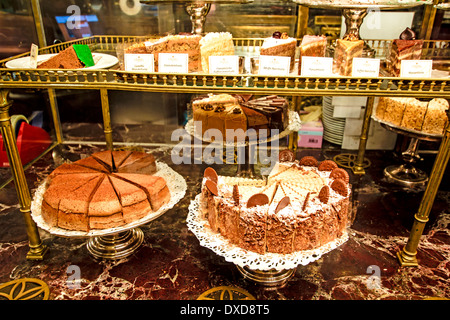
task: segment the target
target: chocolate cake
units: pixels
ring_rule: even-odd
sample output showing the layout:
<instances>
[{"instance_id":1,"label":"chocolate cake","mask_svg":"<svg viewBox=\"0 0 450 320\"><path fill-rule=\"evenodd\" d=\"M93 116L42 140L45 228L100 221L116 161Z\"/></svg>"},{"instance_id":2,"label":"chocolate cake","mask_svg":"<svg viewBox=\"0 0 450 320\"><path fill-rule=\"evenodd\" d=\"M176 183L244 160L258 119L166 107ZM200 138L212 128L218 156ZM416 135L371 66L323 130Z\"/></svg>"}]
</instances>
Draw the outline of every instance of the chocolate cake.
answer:
<instances>
[{"instance_id":1,"label":"chocolate cake","mask_svg":"<svg viewBox=\"0 0 450 320\"><path fill-rule=\"evenodd\" d=\"M295 64L295 56L296 52L297 40L294 38L289 37L287 33L274 32L272 37L265 38L263 43L260 49L260 55L273 56L279 56L290 57L290 71L292 72L294 68Z\"/></svg>"},{"instance_id":2,"label":"chocolate cake","mask_svg":"<svg viewBox=\"0 0 450 320\"><path fill-rule=\"evenodd\" d=\"M205 170L200 198L200 209L212 230L220 234L234 244L247 250L261 254L270 252L285 254L320 247L342 236L346 230L350 191L349 177L346 171L330 160L319 162L310 156L297 160L283 162L282 159L294 159L293 152L288 151L293 154L289 157L282 156L266 180L246 179L237 179L233 177L218 176L212 168Z\"/></svg>"},{"instance_id":3,"label":"chocolate cake","mask_svg":"<svg viewBox=\"0 0 450 320\"><path fill-rule=\"evenodd\" d=\"M207 140L217 140L212 135L211 129L217 129L220 133L223 139L232 140L232 139L241 141L249 137L269 137L271 129L278 129L280 133L288 126L288 103L286 99L275 95L263 97L251 100L244 100L239 97L226 94L215 95L211 94L193 100L192 103L194 126L195 133ZM233 132L227 135L227 129L234 130L241 130L234 135L230 136ZM201 131L198 124L201 123ZM252 128L254 131L249 132ZM243 135L237 134L238 133L243 133ZM244 135L248 132L248 136Z\"/></svg>"},{"instance_id":4,"label":"chocolate cake","mask_svg":"<svg viewBox=\"0 0 450 320\"><path fill-rule=\"evenodd\" d=\"M49 59L42 62L38 64L37 69L77 69L86 67L90 67L95 65L91 51L87 45L76 44L78 45L72 45L57 54Z\"/></svg>"},{"instance_id":5,"label":"chocolate cake","mask_svg":"<svg viewBox=\"0 0 450 320\"><path fill-rule=\"evenodd\" d=\"M142 152L122 151L102 151L69 164L64 164L55 169L48 177L46 190L43 196L42 209L42 216L48 225L70 230L85 231L117 227L130 223L158 210L170 200L170 193L164 178L152 175L157 171L153 155Z\"/></svg>"}]
</instances>

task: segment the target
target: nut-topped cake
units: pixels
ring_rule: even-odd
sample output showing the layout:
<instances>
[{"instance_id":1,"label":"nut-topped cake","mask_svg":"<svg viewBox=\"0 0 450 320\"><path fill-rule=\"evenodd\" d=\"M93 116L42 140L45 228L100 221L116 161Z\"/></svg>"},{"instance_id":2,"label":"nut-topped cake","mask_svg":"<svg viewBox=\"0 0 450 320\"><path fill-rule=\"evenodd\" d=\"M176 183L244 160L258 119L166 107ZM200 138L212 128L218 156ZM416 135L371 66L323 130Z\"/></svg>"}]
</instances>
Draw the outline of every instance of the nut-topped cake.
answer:
<instances>
[{"instance_id":1,"label":"nut-topped cake","mask_svg":"<svg viewBox=\"0 0 450 320\"><path fill-rule=\"evenodd\" d=\"M200 200L200 210L214 232L218 232L232 243L244 249L261 254L268 252L286 254L320 247L342 236L347 226L350 190L348 173L333 161L327 160L320 162L309 156L296 161L292 151L286 150L280 153L280 159L266 180L248 179L220 176L211 168L205 169Z\"/></svg>"}]
</instances>

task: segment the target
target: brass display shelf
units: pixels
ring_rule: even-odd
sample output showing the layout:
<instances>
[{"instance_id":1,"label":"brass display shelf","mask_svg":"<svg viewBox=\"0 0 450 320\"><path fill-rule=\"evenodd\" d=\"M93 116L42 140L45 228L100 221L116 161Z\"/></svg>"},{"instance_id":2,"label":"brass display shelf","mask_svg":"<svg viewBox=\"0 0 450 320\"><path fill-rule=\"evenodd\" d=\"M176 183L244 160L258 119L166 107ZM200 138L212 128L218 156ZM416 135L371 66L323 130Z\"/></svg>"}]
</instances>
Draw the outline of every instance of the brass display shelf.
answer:
<instances>
[{"instance_id":1,"label":"brass display shelf","mask_svg":"<svg viewBox=\"0 0 450 320\"><path fill-rule=\"evenodd\" d=\"M228 93L266 95L274 94L294 97L307 96L368 96L358 152L351 168L354 174L361 175L365 174L365 153L368 133L375 97L380 96L428 98L450 98L450 78L405 79L396 77L360 78L335 76L325 77L304 77L292 74L288 76L266 76L248 73L242 74L214 74L192 73L184 74L138 73L114 69L84 70L10 69L5 66L8 61L29 55L28 52L0 61L0 124L10 161L12 174L16 186L21 209L25 217L30 243L29 259L42 259L47 249L42 243L36 226L30 216L30 195L12 130L9 109L12 103L8 97L10 90L16 88L46 89L48 93L56 137L56 144L62 144L63 140L55 91L59 89L97 89L100 95L106 144L107 149L113 149L113 143L109 104L108 90L178 93ZM119 44L143 41L145 37L123 36L93 36L90 37L40 48L38 54L57 53L73 44L87 44L93 52L106 53L114 55ZM442 69L447 69L450 58L450 41L437 41L425 40L422 59L431 59ZM427 188L430 194L427 199L433 198L438 187L440 178L449 158L449 132L447 128L435 165L439 172L432 172ZM234 38L234 45L247 56L257 56L264 39ZM383 61L392 40L365 40L375 52L375 56ZM408 260L413 260L415 254L414 249L417 245L414 241L407 249ZM290 139L290 149L295 147L294 139ZM428 210L429 206L423 205L420 210ZM428 214L418 212L420 216Z\"/></svg>"}]
</instances>

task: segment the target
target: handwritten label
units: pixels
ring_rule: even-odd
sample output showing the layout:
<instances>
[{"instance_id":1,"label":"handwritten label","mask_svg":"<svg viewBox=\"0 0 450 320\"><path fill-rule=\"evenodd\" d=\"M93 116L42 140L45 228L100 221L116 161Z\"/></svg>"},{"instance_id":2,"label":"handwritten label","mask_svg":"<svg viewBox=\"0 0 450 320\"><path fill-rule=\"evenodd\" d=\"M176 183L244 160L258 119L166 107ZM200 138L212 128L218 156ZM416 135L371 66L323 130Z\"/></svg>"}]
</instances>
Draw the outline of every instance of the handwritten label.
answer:
<instances>
[{"instance_id":1,"label":"handwritten label","mask_svg":"<svg viewBox=\"0 0 450 320\"><path fill-rule=\"evenodd\" d=\"M30 68L34 68L33 69L37 68L37 62L38 50L38 46L36 44L32 44L31 46L30 53Z\"/></svg>"},{"instance_id":2,"label":"handwritten label","mask_svg":"<svg viewBox=\"0 0 450 320\"><path fill-rule=\"evenodd\" d=\"M154 72L154 55L152 54L124 54L124 67L126 71L143 72Z\"/></svg>"},{"instance_id":3,"label":"handwritten label","mask_svg":"<svg viewBox=\"0 0 450 320\"><path fill-rule=\"evenodd\" d=\"M380 66L380 59L355 58L353 58L352 75L354 77L377 77L379 76Z\"/></svg>"},{"instance_id":4,"label":"handwritten label","mask_svg":"<svg viewBox=\"0 0 450 320\"><path fill-rule=\"evenodd\" d=\"M411 78L431 78L433 60L401 60L400 77Z\"/></svg>"},{"instance_id":5,"label":"handwritten label","mask_svg":"<svg viewBox=\"0 0 450 320\"><path fill-rule=\"evenodd\" d=\"M288 76L290 72L290 57L270 56L260 55L259 60L259 75L273 75Z\"/></svg>"},{"instance_id":6,"label":"handwritten label","mask_svg":"<svg viewBox=\"0 0 450 320\"><path fill-rule=\"evenodd\" d=\"M164 73L188 73L188 54L178 53L159 53L158 58L158 71Z\"/></svg>"},{"instance_id":7,"label":"handwritten label","mask_svg":"<svg viewBox=\"0 0 450 320\"><path fill-rule=\"evenodd\" d=\"M239 56L231 55L229 56L210 56L209 59L209 69L210 73L228 73L235 74L239 73Z\"/></svg>"},{"instance_id":8,"label":"handwritten label","mask_svg":"<svg viewBox=\"0 0 450 320\"><path fill-rule=\"evenodd\" d=\"M311 76L315 77L318 76L328 76L332 75L333 58L323 57L313 57L303 56L301 60L301 75L306 77Z\"/></svg>"}]
</instances>

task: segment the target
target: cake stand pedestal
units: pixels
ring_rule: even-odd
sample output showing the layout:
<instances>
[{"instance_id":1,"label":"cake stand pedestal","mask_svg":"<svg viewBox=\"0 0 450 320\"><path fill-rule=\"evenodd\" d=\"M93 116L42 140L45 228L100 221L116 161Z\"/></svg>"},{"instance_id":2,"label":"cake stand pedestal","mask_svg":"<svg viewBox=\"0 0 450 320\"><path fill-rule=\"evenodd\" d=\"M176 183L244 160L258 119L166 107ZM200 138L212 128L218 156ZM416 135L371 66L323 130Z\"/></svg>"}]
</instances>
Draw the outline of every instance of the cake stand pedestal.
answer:
<instances>
[{"instance_id":1,"label":"cake stand pedestal","mask_svg":"<svg viewBox=\"0 0 450 320\"><path fill-rule=\"evenodd\" d=\"M365 18L369 12L374 12L384 10L406 9L426 4L428 2L421 2L407 1L394 3L395 1L382 0L375 4L366 4L348 0L339 1L339 3L332 3L328 0L290 0L293 2L307 7L329 9L342 9L342 14L345 20L346 32L343 38L357 39L361 39L360 34L360 28ZM374 49L370 48L366 42L363 53L363 57L374 58L376 53ZM330 52L334 53L334 48L330 47Z\"/></svg>"},{"instance_id":2,"label":"cake stand pedestal","mask_svg":"<svg viewBox=\"0 0 450 320\"><path fill-rule=\"evenodd\" d=\"M247 266L243 266L236 265L238 271L242 274L244 278L269 288L279 288L284 286L296 272L296 268L291 269L279 270L258 270L252 269Z\"/></svg>"},{"instance_id":3,"label":"cake stand pedestal","mask_svg":"<svg viewBox=\"0 0 450 320\"><path fill-rule=\"evenodd\" d=\"M254 0L203 0L199 1L191 0L140 0L140 3L145 4L152 4L173 2L184 3L186 12L190 17L192 25L192 29L191 33L196 34L204 34L204 26L206 19L211 7L211 4L239 4L252 3Z\"/></svg>"},{"instance_id":4,"label":"cake stand pedestal","mask_svg":"<svg viewBox=\"0 0 450 320\"><path fill-rule=\"evenodd\" d=\"M69 238L87 238L86 246L89 253L96 259L115 260L126 258L136 252L143 242L144 238L144 234L140 227L158 218L172 208L183 198L186 192L187 186L185 179L166 164L156 161L157 171L154 176L159 176L164 178L169 189L171 197L169 202L163 206L157 211L148 213L145 217L119 227L99 230L81 231L69 230L49 225L43 218L41 210L43 198L45 192L47 188L47 183L45 180L35 191L34 198L31 204L31 215L37 226L53 235Z\"/></svg>"},{"instance_id":5,"label":"cake stand pedestal","mask_svg":"<svg viewBox=\"0 0 450 320\"><path fill-rule=\"evenodd\" d=\"M402 157L405 163L398 165L393 165L389 166L384 169L384 174L388 181L407 187L412 188L424 186L428 182L428 177L427 173L415 167L414 164L416 161L421 159L418 153L419 144L421 140L428 141L439 141L442 139L442 135L437 135L429 134L396 126L390 123L380 120L376 116L372 116L372 119L379 122L381 126L387 130L403 135L410 138L409 147L402 153Z\"/></svg>"}]
</instances>

